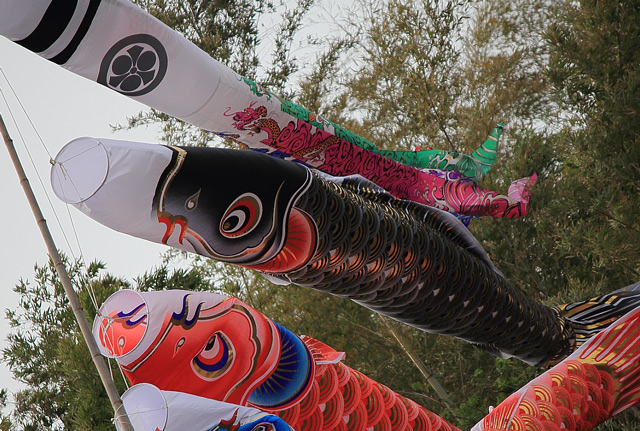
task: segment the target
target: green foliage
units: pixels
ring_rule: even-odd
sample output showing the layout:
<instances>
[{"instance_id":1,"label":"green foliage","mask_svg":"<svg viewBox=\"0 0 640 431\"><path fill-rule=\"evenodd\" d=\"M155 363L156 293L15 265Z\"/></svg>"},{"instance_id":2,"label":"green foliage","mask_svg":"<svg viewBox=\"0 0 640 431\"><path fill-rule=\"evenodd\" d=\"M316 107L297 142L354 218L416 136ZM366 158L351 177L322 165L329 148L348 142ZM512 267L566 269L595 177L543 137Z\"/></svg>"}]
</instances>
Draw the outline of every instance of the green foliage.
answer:
<instances>
[{"instance_id":1,"label":"green foliage","mask_svg":"<svg viewBox=\"0 0 640 431\"><path fill-rule=\"evenodd\" d=\"M256 47L259 41L258 36L258 25L261 15L274 10L274 6L270 1L260 0L227 0L223 1L203 0L135 0L136 3L169 26L182 34L211 56L230 65L239 73L245 76L253 76L258 66L258 58L256 52Z\"/></svg>"},{"instance_id":2,"label":"green foliage","mask_svg":"<svg viewBox=\"0 0 640 431\"><path fill-rule=\"evenodd\" d=\"M384 148L433 147L471 152L498 121L506 123L498 160L482 186L504 192L512 180L537 172L528 217L513 220L484 218L472 221L471 229L506 278L529 295L550 305L585 299L640 280L640 189L640 146L637 127L640 108L640 8L631 0L617 2L520 0L504 1L362 0L324 36L308 39L318 52L312 65L303 65L295 55L294 43L314 2L303 0L289 8L264 1L202 1L138 0L139 4L242 74L353 131ZM518 362L494 358L459 340L426 334L384 319L355 303L296 286L276 286L254 272L198 258L185 262L188 270L169 271L166 266L148 272L135 281L139 289L209 289L240 298L296 333L309 335L347 353L346 363L466 429L479 421L487 411L540 372ZM35 285L22 281L17 289L22 296L21 308L7 313L14 329L3 357L26 388L16 395L12 420L18 429L109 429L110 409L92 373L91 365L51 267L36 267ZM165 140L175 144L213 145L211 136L155 111L131 119L131 125L162 121ZM131 284L104 273L99 263L88 266L72 265L72 278L81 286L93 286L100 302L114 290ZM443 402L407 355L415 352L453 400L452 409ZM636 430L639 421L633 411L601 425L597 430ZM275 52L265 68L258 64L261 40L271 36ZM260 33L259 22L274 11L282 18L265 35ZM84 287L80 293L85 309L93 307ZM10 429L9 418L0 418L0 429ZM403 346L393 336L391 330L402 336ZM293 85L293 77L303 77Z\"/></svg>"},{"instance_id":3,"label":"green foliage","mask_svg":"<svg viewBox=\"0 0 640 431\"><path fill-rule=\"evenodd\" d=\"M35 282L22 281L14 289L20 296L20 309L7 311L7 318L12 329L8 339L8 346L2 352L4 362L9 366L17 380L26 386L15 395L15 406L12 416L13 423L26 430L45 430L68 429L85 422L88 428L111 430L110 416L103 416L109 404L105 393L94 390L101 385L98 376L67 300L52 263L47 265L35 267ZM87 287L93 287L98 300L104 300L108 295L127 283L109 276L99 278L99 272L104 266L100 263L95 263L86 268L77 263L69 267L70 276L76 286L84 286L83 292L79 292L82 305L87 309L92 309ZM95 414L87 411L87 403L94 403Z\"/></svg>"},{"instance_id":4,"label":"green foliage","mask_svg":"<svg viewBox=\"0 0 640 431\"><path fill-rule=\"evenodd\" d=\"M283 96L292 96L289 84L292 77L300 68L295 52L294 42L305 24L304 20L316 0L298 0L294 2L283 1L279 4L268 0L134 0L134 2L171 27L178 31L206 53L232 68L235 72L256 82ZM172 145L222 145L220 138L153 109L129 117L127 125L119 125L114 128L118 130L159 123L163 124L161 140ZM271 52L271 61L266 64L264 52ZM274 21L273 25L265 29L264 22ZM233 142L224 143L233 147Z\"/></svg>"},{"instance_id":5,"label":"green foliage","mask_svg":"<svg viewBox=\"0 0 640 431\"><path fill-rule=\"evenodd\" d=\"M15 379L25 386L14 395L15 406L9 417L3 417L0 421L0 429L41 430L112 430L113 411L86 344L76 321L54 267L51 261L48 265L36 266L34 282L22 281L13 289L21 296L19 309L6 311L11 328L8 338L8 346L2 350L2 359L11 369ZM117 290L132 287L131 283L104 272L104 264L96 262L85 267L82 263L66 264L73 285L77 287L77 293L82 307L91 323L98 306ZM176 288L201 290L209 284L198 272L182 270L170 271L164 266L140 276L137 283L141 290L152 288ZM116 371L113 376L121 394L126 388L113 360L110 367ZM3 391L0 401L4 402L7 394Z\"/></svg>"},{"instance_id":6,"label":"green foliage","mask_svg":"<svg viewBox=\"0 0 640 431\"><path fill-rule=\"evenodd\" d=\"M640 189L640 136L637 126L640 115L640 11L636 1L605 3L583 1L566 5L561 20L549 29L547 36L551 50L549 69L549 76L557 91L558 99L575 115L572 130L565 131L563 144L567 152L562 185L572 205L567 214L567 233L560 246L568 254L571 248L593 273L599 273L599 281L608 288L640 278L640 256L637 245L640 235L640 216L637 196ZM575 277L577 283L581 277Z\"/></svg>"}]
</instances>

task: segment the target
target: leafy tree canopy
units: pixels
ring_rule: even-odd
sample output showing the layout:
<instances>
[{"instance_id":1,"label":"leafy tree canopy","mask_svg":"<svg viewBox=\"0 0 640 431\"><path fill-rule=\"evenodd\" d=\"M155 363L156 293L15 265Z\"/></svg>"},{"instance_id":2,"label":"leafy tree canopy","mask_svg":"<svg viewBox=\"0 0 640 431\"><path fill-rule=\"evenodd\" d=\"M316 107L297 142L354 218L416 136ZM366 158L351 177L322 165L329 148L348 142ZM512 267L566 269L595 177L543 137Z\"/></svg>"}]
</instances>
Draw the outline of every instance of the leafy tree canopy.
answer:
<instances>
[{"instance_id":1,"label":"leafy tree canopy","mask_svg":"<svg viewBox=\"0 0 640 431\"><path fill-rule=\"evenodd\" d=\"M540 178L534 189L529 216L515 220L478 219L470 228L511 283L537 299L552 305L577 300L614 290L640 279L640 204L637 198L640 181L638 129L640 94L640 9L633 0L615 2L522 0L506 1L359 0L332 21L318 12L316 3L277 4L264 1L138 0L139 4L187 36L207 52L283 96L320 113L385 148L431 147L471 152L498 121L505 124L498 162L482 185L504 191L511 180L536 172ZM149 271L133 283L106 273L101 264L70 266L86 309L93 308L86 287L93 286L98 302L121 287L211 289L237 296L295 332L308 334L348 353L347 363L466 429L538 372L517 362L497 360L457 340L421 333L379 318L360 306L307 289L271 285L257 274L193 257L188 271L171 271L165 266ZM34 284L22 281L16 288L23 298L19 309L7 312L14 329L3 357L26 388L15 395L14 415L0 422L0 429L110 429L108 402L102 393L53 271L48 265L36 269ZM209 135L154 111L131 119L131 126L162 120L165 140L173 144L222 145ZM330 31L306 38L316 55L313 61L297 56L296 35L312 20L327 20ZM441 400L409 358L408 351L415 351L453 400L451 409ZM637 429L638 421L633 412L597 427L599 431ZM263 68L260 43L270 36L274 54ZM260 25L270 13L282 17L263 35ZM405 342L402 346L392 335L394 331Z\"/></svg>"}]
</instances>

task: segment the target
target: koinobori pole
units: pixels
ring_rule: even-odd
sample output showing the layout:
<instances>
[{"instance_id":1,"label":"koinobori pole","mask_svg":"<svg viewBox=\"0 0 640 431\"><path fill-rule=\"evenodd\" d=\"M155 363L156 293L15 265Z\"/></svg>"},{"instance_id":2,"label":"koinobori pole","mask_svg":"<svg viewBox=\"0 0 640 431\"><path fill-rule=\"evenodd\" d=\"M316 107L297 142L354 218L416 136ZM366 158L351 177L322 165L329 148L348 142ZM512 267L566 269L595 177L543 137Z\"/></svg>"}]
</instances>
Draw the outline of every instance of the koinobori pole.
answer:
<instances>
[{"instance_id":1,"label":"koinobori pole","mask_svg":"<svg viewBox=\"0 0 640 431\"><path fill-rule=\"evenodd\" d=\"M108 368L92 335L92 331L69 277L48 227L19 158L2 117L0 114L0 131L18 176L20 182L35 218L49 253L57 272L88 348L116 415L116 419L122 431L134 431L125 411L122 401L109 372Z\"/></svg>"}]
</instances>

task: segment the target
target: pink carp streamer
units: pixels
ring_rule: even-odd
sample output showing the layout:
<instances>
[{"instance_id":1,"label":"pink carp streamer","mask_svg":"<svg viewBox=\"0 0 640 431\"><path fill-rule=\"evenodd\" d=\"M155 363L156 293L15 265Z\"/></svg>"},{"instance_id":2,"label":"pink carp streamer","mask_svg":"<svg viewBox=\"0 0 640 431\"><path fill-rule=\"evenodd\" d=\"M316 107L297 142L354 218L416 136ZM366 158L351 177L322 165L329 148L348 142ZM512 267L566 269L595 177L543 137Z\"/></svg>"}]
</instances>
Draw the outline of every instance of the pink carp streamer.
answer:
<instances>
[{"instance_id":1,"label":"pink carp streamer","mask_svg":"<svg viewBox=\"0 0 640 431\"><path fill-rule=\"evenodd\" d=\"M127 0L79 0L70 7L64 2L25 2L21 0L2 0L3 9L0 18L0 34L71 71L169 115L237 142L248 148L305 164L334 176L360 175L377 184L398 198L411 200L464 216L520 217L526 214L529 200L529 189L536 178L523 179L525 186L518 193L507 196L481 188L477 183L453 182L384 156L373 144L336 124L265 90L209 56L184 37Z\"/></svg>"},{"instance_id":2,"label":"pink carp streamer","mask_svg":"<svg viewBox=\"0 0 640 431\"><path fill-rule=\"evenodd\" d=\"M261 105L256 108L252 105L232 115L234 120L233 125L237 130L259 139L259 143L276 150L279 157L291 157L307 165L334 176L360 175L386 190L398 198L410 200L462 215L471 216L517 217L526 215L531 188L535 182L536 176L520 179L511 184L508 197L483 188L473 181L453 181L446 176L440 175L395 161L356 143L355 139L350 140L339 138L340 128L331 133L324 127L316 127L308 121L310 115L316 122L321 120L317 115L308 113L304 108L297 107L293 112L306 113L302 118L292 119L286 123L276 121L267 106ZM224 134L247 148L258 149L245 135L237 134ZM281 100L283 107L291 103ZM264 90L259 95L270 94ZM352 135L345 133L344 138Z\"/></svg>"}]
</instances>

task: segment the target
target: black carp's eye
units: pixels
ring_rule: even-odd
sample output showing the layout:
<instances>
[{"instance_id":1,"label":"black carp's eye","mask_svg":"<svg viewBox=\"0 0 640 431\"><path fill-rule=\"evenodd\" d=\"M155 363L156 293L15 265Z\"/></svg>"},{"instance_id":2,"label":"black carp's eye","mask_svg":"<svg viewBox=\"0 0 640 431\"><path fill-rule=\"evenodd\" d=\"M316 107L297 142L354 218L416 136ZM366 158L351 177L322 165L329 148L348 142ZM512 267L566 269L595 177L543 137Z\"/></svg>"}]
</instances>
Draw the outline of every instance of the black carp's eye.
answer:
<instances>
[{"instance_id":1,"label":"black carp's eye","mask_svg":"<svg viewBox=\"0 0 640 431\"><path fill-rule=\"evenodd\" d=\"M235 238L240 237L249 233L257 226L262 214L262 205L260 200L254 193L247 193L237 198L228 208L224 214L220 224L220 231L224 237Z\"/></svg>"},{"instance_id":2,"label":"black carp's eye","mask_svg":"<svg viewBox=\"0 0 640 431\"><path fill-rule=\"evenodd\" d=\"M194 195L193 195L188 198L185 203L185 209L189 211L190 211L196 208L201 190L200 188Z\"/></svg>"}]
</instances>

